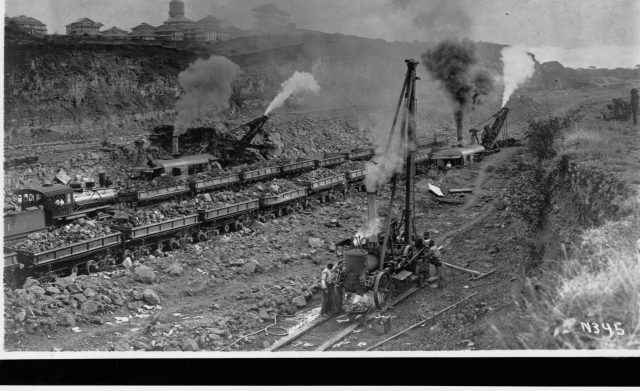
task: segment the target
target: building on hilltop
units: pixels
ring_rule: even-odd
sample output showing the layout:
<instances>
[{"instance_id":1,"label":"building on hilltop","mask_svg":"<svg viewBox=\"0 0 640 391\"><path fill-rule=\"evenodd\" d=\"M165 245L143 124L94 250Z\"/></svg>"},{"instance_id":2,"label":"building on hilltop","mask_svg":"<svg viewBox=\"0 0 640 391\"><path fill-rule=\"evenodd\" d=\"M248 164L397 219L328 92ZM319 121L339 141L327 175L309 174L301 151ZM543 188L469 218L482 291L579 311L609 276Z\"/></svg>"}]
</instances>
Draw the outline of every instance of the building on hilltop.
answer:
<instances>
[{"instance_id":1,"label":"building on hilltop","mask_svg":"<svg viewBox=\"0 0 640 391\"><path fill-rule=\"evenodd\" d=\"M225 21L209 15L195 22L185 16L185 6L183 0L171 0L169 4L169 18L160 26L155 29L155 35L156 39L178 41L182 40L197 41L212 41L225 40L231 38L230 34L224 30L228 27Z\"/></svg>"},{"instance_id":2,"label":"building on hilltop","mask_svg":"<svg viewBox=\"0 0 640 391\"><path fill-rule=\"evenodd\" d=\"M31 35L41 37L45 36L47 33L47 29L45 24L38 20L34 18L23 15L22 15L11 18L10 19L14 21L19 28L24 31Z\"/></svg>"},{"instance_id":3,"label":"building on hilltop","mask_svg":"<svg viewBox=\"0 0 640 391\"><path fill-rule=\"evenodd\" d=\"M263 31L277 31L289 29L293 27L290 16L289 14L277 8L274 4L269 3L252 9L254 18L254 28Z\"/></svg>"},{"instance_id":4,"label":"building on hilltop","mask_svg":"<svg viewBox=\"0 0 640 391\"><path fill-rule=\"evenodd\" d=\"M128 39L130 34L126 31L114 26L112 28L105 30L101 32L103 36L113 39Z\"/></svg>"},{"instance_id":5,"label":"building on hilltop","mask_svg":"<svg viewBox=\"0 0 640 391\"><path fill-rule=\"evenodd\" d=\"M178 28L171 25L164 24L154 29L155 35L155 39L162 40L179 41L183 41L185 36L184 30Z\"/></svg>"},{"instance_id":6,"label":"building on hilltop","mask_svg":"<svg viewBox=\"0 0 640 391\"><path fill-rule=\"evenodd\" d=\"M133 27L131 32L130 37L135 40L156 40L155 31L156 27L153 26L146 23L141 23L140 25Z\"/></svg>"},{"instance_id":7,"label":"building on hilltop","mask_svg":"<svg viewBox=\"0 0 640 391\"><path fill-rule=\"evenodd\" d=\"M101 32L99 30L103 25L102 23L96 22L90 19L85 17L86 18L81 18L67 25L66 26L66 34L73 36L100 36Z\"/></svg>"}]
</instances>

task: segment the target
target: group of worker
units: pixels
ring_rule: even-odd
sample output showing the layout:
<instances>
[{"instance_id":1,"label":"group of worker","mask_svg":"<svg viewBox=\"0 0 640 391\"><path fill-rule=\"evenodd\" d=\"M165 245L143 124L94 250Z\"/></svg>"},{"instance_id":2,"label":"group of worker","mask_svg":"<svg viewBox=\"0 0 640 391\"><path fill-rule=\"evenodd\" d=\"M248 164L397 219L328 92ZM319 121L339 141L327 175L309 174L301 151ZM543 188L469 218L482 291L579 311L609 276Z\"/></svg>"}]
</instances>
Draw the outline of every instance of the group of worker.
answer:
<instances>
[{"instance_id":1,"label":"group of worker","mask_svg":"<svg viewBox=\"0 0 640 391\"><path fill-rule=\"evenodd\" d=\"M342 313L343 296L344 292L338 280L339 277L333 263L328 263L321 273L321 287L323 291L323 296L320 314L322 316L326 316ZM429 270L429 264L434 265L438 279L437 288L442 288L443 284L442 265L442 261L441 254L433 239L430 239L430 233L425 231L422 238L416 240L416 246L418 250L423 250L421 254L422 266L422 270Z\"/></svg>"}]
</instances>

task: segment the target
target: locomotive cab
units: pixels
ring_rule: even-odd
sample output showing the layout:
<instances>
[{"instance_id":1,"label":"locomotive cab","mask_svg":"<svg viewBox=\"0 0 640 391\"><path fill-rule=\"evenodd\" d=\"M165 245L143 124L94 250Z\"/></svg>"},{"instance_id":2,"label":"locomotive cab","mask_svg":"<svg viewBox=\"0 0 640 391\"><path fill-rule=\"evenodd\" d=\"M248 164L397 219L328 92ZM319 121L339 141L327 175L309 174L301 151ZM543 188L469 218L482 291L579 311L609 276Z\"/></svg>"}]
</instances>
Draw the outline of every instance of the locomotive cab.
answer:
<instances>
[{"instance_id":1,"label":"locomotive cab","mask_svg":"<svg viewBox=\"0 0 640 391\"><path fill-rule=\"evenodd\" d=\"M63 185L44 185L44 186L29 188L20 190L16 194L21 197L21 207L23 211L35 207L41 207L44 211L46 225L52 225L58 220L64 218L73 212L74 204L73 195L74 191L71 187Z\"/></svg>"}]
</instances>

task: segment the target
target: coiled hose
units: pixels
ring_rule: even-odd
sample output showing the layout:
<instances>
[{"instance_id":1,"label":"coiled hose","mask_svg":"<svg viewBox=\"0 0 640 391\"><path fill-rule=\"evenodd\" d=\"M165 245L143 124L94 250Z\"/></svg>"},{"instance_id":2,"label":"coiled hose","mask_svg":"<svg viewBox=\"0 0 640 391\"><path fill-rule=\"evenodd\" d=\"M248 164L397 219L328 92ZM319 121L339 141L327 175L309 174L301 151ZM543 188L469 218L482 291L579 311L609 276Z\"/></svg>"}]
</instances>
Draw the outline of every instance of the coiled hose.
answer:
<instances>
[{"instance_id":1,"label":"coiled hose","mask_svg":"<svg viewBox=\"0 0 640 391\"><path fill-rule=\"evenodd\" d=\"M248 337L259 333L264 332L268 335L282 336L286 336L289 334L287 330L282 327L277 326L277 320L278 316L285 317L292 317L295 315L289 315L275 314L274 319L274 323L264 328L238 338L231 343L215 351L220 351L225 350L242 340ZM275 332L269 329L275 329L273 328L281 330L281 332Z\"/></svg>"}]
</instances>

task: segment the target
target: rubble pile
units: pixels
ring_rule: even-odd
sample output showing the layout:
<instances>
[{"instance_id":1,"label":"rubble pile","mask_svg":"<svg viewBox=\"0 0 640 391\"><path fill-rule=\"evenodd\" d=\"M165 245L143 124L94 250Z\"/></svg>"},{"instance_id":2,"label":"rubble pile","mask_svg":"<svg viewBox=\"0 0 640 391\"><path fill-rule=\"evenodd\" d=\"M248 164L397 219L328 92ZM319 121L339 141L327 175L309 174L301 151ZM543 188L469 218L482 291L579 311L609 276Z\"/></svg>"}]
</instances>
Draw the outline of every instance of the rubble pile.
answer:
<instances>
[{"instance_id":1,"label":"rubble pile","mask_svg":"<svg viewBox=\"0 0 640 391\"><path fill-rule=\"evenodd\" d=\"M120 211L114 216L113 223L116 225L130 228L149 225L171 219L194 214L195 212L193 208L189 208L189 205L185 204L169 203L171 204L164 204L152 209L139 209L135 210L131 209L127 209Z\"/></svg>"},{"instance_id":2,"label":"rubble pile","mask_svg":"<svg viewBox=\"0 0 640 391\"><path fill-rule=\"evenodd\" d=\"M243 164L235 166L234 168L237 172L254 170L267 167L274 167L283 165L291 163L294 159L282 157L279 158L276 158L268 160L262 160L249 164Z\"/></svg>"},{"instance_id":3,"label":"rubble pile","mask_svg":"<svg viewBox=\"0 0 640 391\"><path fill-rule=\"evenodd\" d=\"M292 182L284 179L277 178L267 182L260 182L253 185L248 188L242 190L242 194L248 197L258 198L268 196L277 195L289 191L300 189L301 187Z\"/></svg>"},{"instance_id":4,"label":"rubble pile","mask_svg":"<svg viewBox=\"0 0 640 391\"><path fill-rule=\"evenodd\" d=\"M22 289L5 289L5 330L10 330L15 333L26 332L33 333L39 330L47 331L52 330L57 326L64 327L74 327L80 323L105 324L104 316L110 315L126 304L130 295L125 288L111 281L114 275L122 271L93 275L70 276L62 278L56 278L53 282L43 283L31 278L27 280Z\"/></svg>"},{"instance_id":5,"label":"rubble pile","mask_svg":"<svg viewBox=\"0 0 640 391\"><path fill-rule=\"evenodd\" d=\"M184 181L178 178L174 177L170 175L161 175L149 182L139 182L135 184L135 188L139 191L148 190L155 188L169 187L174 186L181 185L185 183Z\"/></svg>"},{"instance_id":6,"label":"rubble pile","mask_svg":"<svg viewBox=\"0 0 640 391\"><path fill-rule=\"evenodd\" d=\"M347 161L339 166L338 169L343 172L348 172L363 169L366 167L366 161Z\"/></svg>"},{"instance_id":7,"label":"rubble pile","mask_svg":"<svg viewBox=\"0 0 640 391\"><path fill-rule=\"evenodd\" d=\"M305 173L298 176L297 181L301 183L317 181L324 178L335 176L338 175L333 171L326 168L320 168L309 172Z\"/></svg>"},{"instance_id":8,"label":"rubble pile","mask_svg":"<svg viewBox=\"0 0 640 391\"><path fill-rule=\"evenodd\" d=\"M250 200L251 198L242 193L238 193L230 191L219 191L221 192L207 193L199 195L196 201L197 208L206 210L211 209L221 208L226 206L235 204Z\"/></svg>"},{"instance_id":9,"label":"rubble pile","mask_svg":"<svg viewBox=\"0 0 640 391\"><path fill-rule=\"evenodd\" d=\"M196 181L200 180L204 180L218 177L230 175L239 173L241 171L236 167L229 167L226 169L222 169L221 167L213 166L209 170L204 172L198 173L192 176L191 179Z\"/></svg>"},{"instance_id":10,"label":"rubble pile","mask_svg":"<svg viewBox=\"0 0 640 391\"><path fill-rule=\"evenodd\" d=\"M77 223L68 224L59 228L43 232L36 232L28 235L26 239L19 242L14 246L15 249L37 253L44 251L50 250L67 245L83 241L106 236L112 232L109 227L97 221L80 219Z\"/></svg>"}]
</instances>

